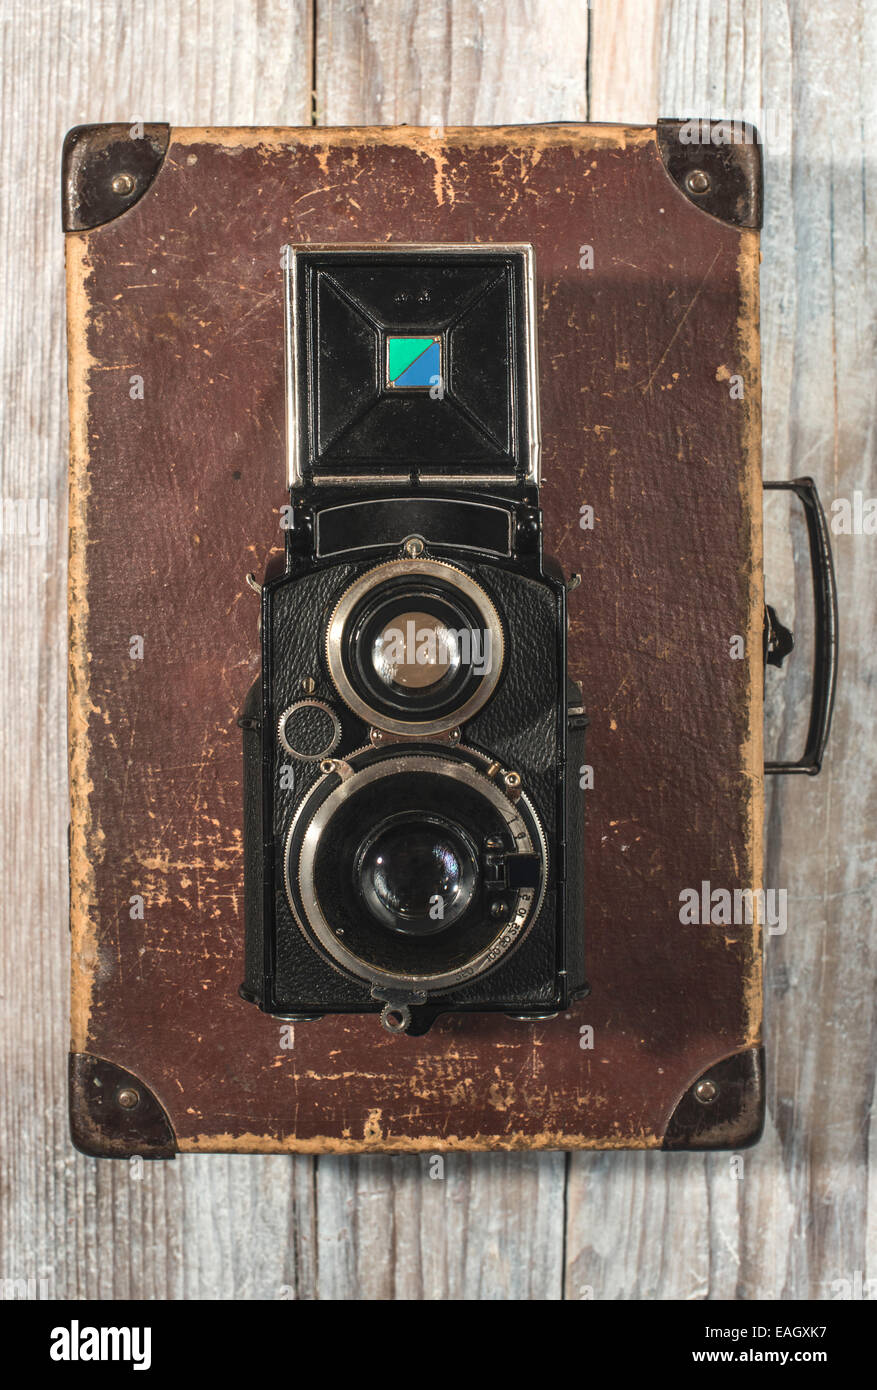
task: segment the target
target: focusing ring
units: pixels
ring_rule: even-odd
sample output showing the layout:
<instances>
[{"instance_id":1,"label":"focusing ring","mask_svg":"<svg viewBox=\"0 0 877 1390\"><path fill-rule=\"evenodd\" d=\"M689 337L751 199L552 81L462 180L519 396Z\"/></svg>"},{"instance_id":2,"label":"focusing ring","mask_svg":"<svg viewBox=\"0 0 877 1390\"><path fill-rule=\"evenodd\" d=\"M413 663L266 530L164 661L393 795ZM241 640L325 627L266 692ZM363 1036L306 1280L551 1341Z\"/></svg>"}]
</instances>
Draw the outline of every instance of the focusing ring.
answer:
<instances>
[{"instance_id":1,"label":"focusing ring","mask_svg":"<svg viewBox=\"0 0 877 1390\"><path fill-rule=\"evenodd\" d=\"M412 988L430 993L441 992L488 973L525 938L541 910L548 879L548 846L538 815L524 792L513 803L486 772L491 760L472 748L463 748L450 757L435 753L377 754L370 748L348 755L341 781L331 786L336 774L327 770L298 809L287 835L284 853L284 873L287 901L301 930L331 962L355 977L383 987ZM335 812L360 786L402 771L445 774L461 780L490 801L501 814L518 849L538 855L542 866L539 887L514 890L515 902L505 926L469 959L440 970L424 973L388 969L359 957L336 935L321 906L314 877L317 847Z\"/></svg>"},{"instance_id":2,"label":"focusing ring","mask_svg":"<svg viewBox=\"0 0 877 1390\"><path fill-rule=\"evenodd\" d=\"M501 675L504 659L504 633L497 609L482 587L461 569L441 561L417 558L387 562L364 573L344 592L331 615L326 634L326 660L333 683L346 704L367 723L391 733L429 737L457 727L483 707L494 691ZM479 614L491 662L473 691L457 706L428 718L399 718L369 702L354 686L345 667L344 651L347 626L364 599L383 585L405 578L439 581L461 596L467 606Z\"/></svg>"}]
</instances>

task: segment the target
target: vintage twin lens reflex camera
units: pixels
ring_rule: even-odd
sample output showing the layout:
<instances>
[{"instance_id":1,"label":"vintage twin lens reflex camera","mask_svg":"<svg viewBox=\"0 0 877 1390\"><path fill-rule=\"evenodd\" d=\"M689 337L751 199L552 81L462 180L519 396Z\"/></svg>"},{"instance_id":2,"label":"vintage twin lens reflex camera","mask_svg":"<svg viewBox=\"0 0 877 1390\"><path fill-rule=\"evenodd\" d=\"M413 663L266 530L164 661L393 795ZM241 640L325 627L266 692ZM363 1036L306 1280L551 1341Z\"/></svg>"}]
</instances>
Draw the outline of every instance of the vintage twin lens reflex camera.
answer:
<instances>
[{"instance_id":1,"label":"vintage twin lens reflex camera","mask_svg":"<svg viewBox=\"0 0 877 1390\"><path fill-rule=\"evenodd\" d=\"M424 1034L440 1012L500 1012L519 1020L549 1019L587 991L584 972L583 795L579 785L586 721L579 688L567 678L565 577L542 552L533 252L529 245L301 246L285 251L287 435L290 497L284 559L269 566L261 590L261 670L243 709L246 976L241 995L275 1017L303 1022L334 1014L375 1013L390 1033Z\"/></svg>"}]
</instances>

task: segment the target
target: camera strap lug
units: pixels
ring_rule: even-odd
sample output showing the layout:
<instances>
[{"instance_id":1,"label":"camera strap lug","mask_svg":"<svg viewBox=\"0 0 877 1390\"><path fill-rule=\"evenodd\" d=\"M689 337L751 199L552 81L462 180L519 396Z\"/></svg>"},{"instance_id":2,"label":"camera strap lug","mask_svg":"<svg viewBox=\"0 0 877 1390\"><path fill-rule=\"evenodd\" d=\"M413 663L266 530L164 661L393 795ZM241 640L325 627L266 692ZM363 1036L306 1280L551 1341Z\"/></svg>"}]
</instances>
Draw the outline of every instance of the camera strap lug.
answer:
<instances>
[{"instance_id":1,"label":"camera strap lug","mask_svg":"<svg viewBox=\"0 0 877 1390\"><path fill-rule=\"evenodd\" d=\"M336 774L342 782L353 776L353 769L348 762L343 759L325 758L320 761L320 769L325 775Z\"/></svg>"},{"instance_id":2,"label":"camera strap lug","mask_svg":"<svg viewBox=\"0 0 877 1390\"><path fill-rule=\"evenodd\" d=\"M522 779L519 772L502 768L501 763L494 762L487 768L487 776L498 782L511 802L516 803L522 795Z\"/></svg>"},{"instance_id":3,"label":"camera strap lug","mask_svg":"<svg viewBox=\"0 0 877 1390\"><path fill-rule=\"evenodd\" d=\"M371 990L371 997L384 1005L380 1014L380 1024L388 1032L395 1034L407 1033L411 1029L414 1018L411 1005L422 1005L426 1003L427 995L424 991L383 989L373 986Z\"/></svg>"}]
</instances>

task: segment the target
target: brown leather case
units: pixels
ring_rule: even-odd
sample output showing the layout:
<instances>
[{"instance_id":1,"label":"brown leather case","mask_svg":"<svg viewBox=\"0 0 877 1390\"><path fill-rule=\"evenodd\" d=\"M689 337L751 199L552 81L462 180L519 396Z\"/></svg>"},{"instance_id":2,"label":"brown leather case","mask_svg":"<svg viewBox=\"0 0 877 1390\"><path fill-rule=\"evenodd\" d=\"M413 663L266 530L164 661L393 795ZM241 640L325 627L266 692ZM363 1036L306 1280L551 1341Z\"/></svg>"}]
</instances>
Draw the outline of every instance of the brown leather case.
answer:
<instances>
[{"instance_id":1,"label":"brown leather case","mask_svg":"<svg viewBox=\"0 0 877 1390\"><path fill-rule=\"evenodd\" d=\"M760 927L679 921L683 889L760 887L762 867L762 587L758 316L759 149L748 129L707 127L708 142L691 143L676 121L650 129L572 125L478 129L168 129L165 125L80 127L64 145L63 201L67 256L70 412L70 854L72 965L71 1118L74 1142L89 1154L169 1156L180 1151L327 1151L741 1146L757 1137L762 1115ZM532 242L536 253L546 547L583 582L570 599L571 672L583 685L595 786L586 793L586 947L591 996L557 1019L532 1026L492 1015L445 1015L425 1038L389 1037L368 1017L337 1017L288 1029L238 998L243 956L241 752L236 716L257 669L257 603L243 580L282 542L277 517L285 496L281 264L286 241Z\"/></svg>"}]
</instances>

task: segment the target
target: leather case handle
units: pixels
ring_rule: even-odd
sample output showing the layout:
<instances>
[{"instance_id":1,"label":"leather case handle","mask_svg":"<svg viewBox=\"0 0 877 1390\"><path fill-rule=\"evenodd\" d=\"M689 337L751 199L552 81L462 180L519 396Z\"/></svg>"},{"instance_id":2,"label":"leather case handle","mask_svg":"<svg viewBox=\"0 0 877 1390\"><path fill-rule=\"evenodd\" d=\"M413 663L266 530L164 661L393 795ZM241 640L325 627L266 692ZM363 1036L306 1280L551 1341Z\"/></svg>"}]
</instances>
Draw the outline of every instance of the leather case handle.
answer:
<instances>
[{"instance_id":1,"label":"leather case handle","mask_svg":"<svg viewBox=\"0 0 877 1390\"><path fill-rule=\"evenodd\" d=\"M793 491L804 505L808 531L815 611L815 644L812 694L809 726L804 753L797 761L765 762L765 772L773 774L803 773L811 776L819 773L830 730L836 685L838 661L838 616L837 593L832 554L827 523L814 481L809 476L792 480L764 482L764 490Z\"/></svg>"}]
</instances>

